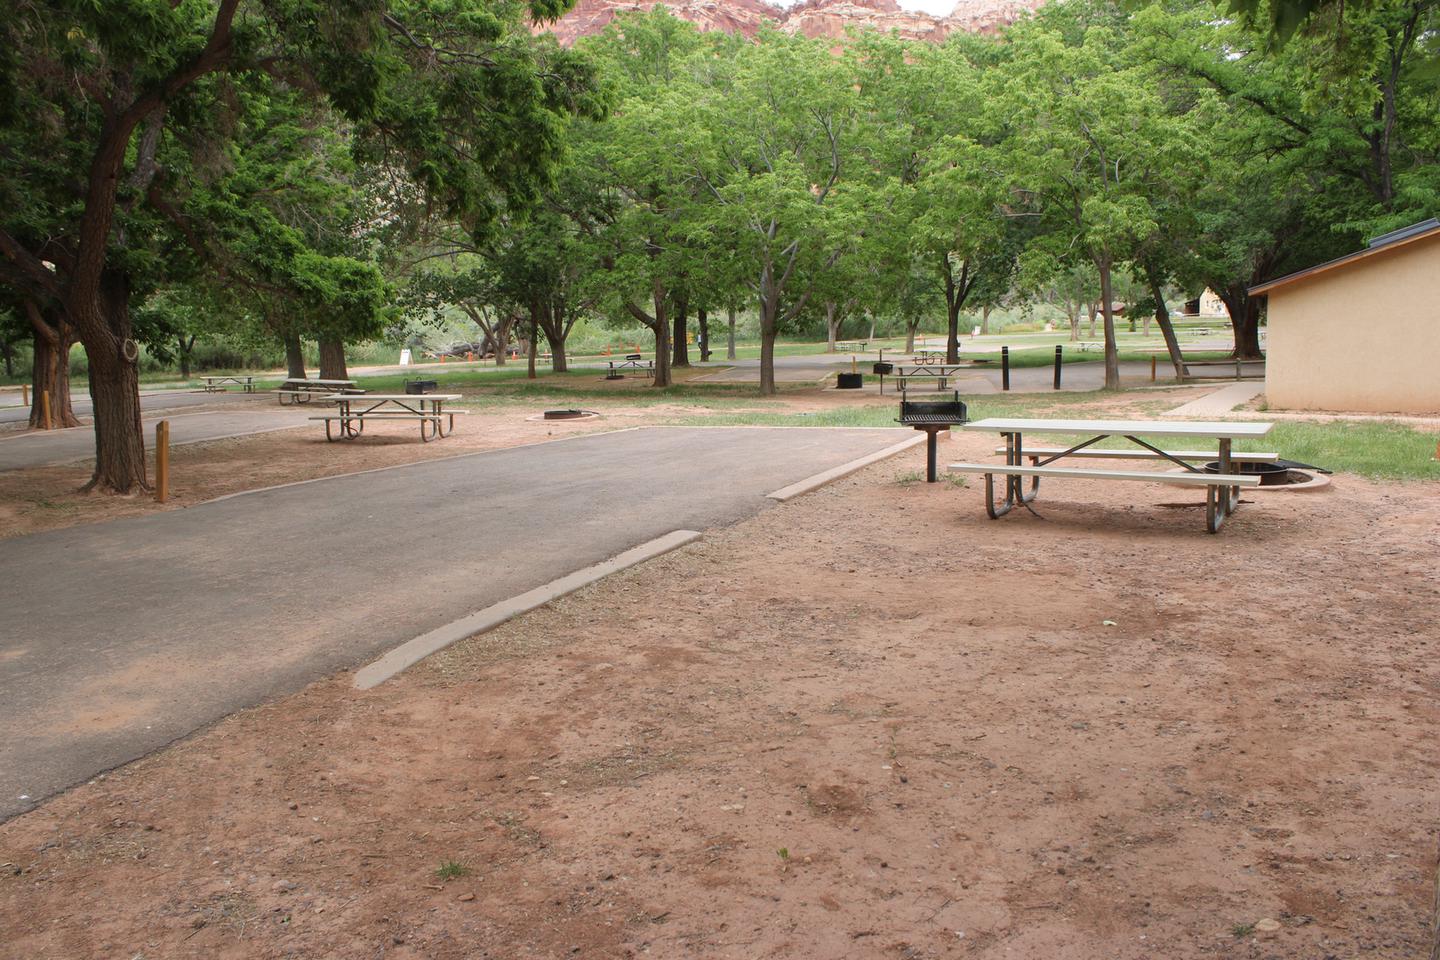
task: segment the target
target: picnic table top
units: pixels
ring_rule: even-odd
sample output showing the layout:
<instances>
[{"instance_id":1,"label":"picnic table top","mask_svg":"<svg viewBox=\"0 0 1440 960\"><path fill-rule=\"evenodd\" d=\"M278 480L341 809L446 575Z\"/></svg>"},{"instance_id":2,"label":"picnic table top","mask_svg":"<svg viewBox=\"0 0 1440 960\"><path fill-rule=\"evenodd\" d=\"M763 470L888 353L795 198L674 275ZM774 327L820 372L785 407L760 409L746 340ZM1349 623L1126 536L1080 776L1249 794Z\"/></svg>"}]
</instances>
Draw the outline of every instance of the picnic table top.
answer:
<instances>
[{"instance_id":1,"label":"picnic table top","mask_svg":"<svg viewBox=\"0 0 1440 960\"><path fill-rule=\"evenodd\" d=\"M1225 439L1251 439L1265 437L1275 425L1269 422L1167 421L1141 420L1087 420L1000 418L987 418L965 424L962 429L974 431L1034 433L1211 437Z\"/></svg>"},{"instance_id":2,"label":"picnic table top","mask_svg":"<svg viewBox=\"0 0 1440 960\"><path fill-rule=\"evenodd\" d=\"M318 385L353 385L358 381L346 379L295 378L286 378L283 382L288 384L293 383L297 384Z\"/></svg>"},{"instance_id":3,"label":"picnic table top","mask_svg":"<svg viewBox=\"0 0 1440 960\"><path fill-rule=\"evenodd\" d=\"M464 397L459 394L440 394L436 393L420 394L383 394L368 393L364 394L333 394L322 398L333 402L362 403L373 401L415 401L436 400L458 400Z\"/></svg>"},{"instance_id":4,"label":"picnic table top","mask_svg":"<svg viewBox=\"0 0 1440 960\"><path fill-rule=\"evenodd\" d=\"M251 381L255 378L251 375L201 375L201 379L209 381L231 380L238 381Z\"/></svg>"}]
</instances>

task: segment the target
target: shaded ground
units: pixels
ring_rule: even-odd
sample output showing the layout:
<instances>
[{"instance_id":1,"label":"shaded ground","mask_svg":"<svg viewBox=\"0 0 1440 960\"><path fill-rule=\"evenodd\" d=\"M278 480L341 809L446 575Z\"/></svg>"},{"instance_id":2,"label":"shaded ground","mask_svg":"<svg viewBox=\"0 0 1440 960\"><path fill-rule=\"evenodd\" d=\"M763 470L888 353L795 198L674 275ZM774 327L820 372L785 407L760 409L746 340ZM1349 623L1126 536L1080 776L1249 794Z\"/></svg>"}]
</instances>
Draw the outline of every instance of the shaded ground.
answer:
<instances>
[{"instance_id":1,"label":"shaded ground","mask_svg":"<svg viewBox=\"0 0 1440 960\"><path fill-rule=\"evenodd\" d=\"M1440 494L1433 485L1379 485L1340 475L1330 493L1258 495L1215 537L1205 535L1192 493L1135 485L1131 507L1089 482L1047 483L1037 518L984 519L978 489L905 483L923 464L918 449L469 641L366 694L341 677L220 722L212 730L70 793L0 827L0 954L9 957L685 957L1404 958L1423 956L1435 841L1436 581ZM982 456L994 438L964 435L948 455Z\"/></svg>"}]
</instances>

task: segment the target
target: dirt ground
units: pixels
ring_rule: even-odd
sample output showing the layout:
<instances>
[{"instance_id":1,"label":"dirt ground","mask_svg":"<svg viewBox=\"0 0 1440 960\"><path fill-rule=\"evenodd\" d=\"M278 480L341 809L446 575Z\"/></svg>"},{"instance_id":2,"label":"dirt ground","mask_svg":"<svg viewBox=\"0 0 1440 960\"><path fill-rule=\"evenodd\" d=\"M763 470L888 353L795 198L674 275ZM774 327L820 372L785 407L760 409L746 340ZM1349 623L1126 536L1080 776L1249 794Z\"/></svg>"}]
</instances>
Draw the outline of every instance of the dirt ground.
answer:
<instances>
[{"instance_id":1,"label":"dirt ground","mask_svg":"<svg viewBox=\"0 0 1440 960\"><path fill-rule=\"evenodd\" d=\"M1194 493L1141 486L1123 493L1082 481L1048 483L1032 515L986 520L979 488L909 482L924 460L918 448L458 645L371 692L355 692L347 674L231 718L163 752L88 783L0 827L0 956L7 958L933 958L1411 958L1425 956L1436 849L1436 670L1440 489L1337 477L1329 492L1255 494L1218 536L1207 536ZM972 435L955 439L946 455L982 456L994 439Z\"/></svg>"}]
</instances>

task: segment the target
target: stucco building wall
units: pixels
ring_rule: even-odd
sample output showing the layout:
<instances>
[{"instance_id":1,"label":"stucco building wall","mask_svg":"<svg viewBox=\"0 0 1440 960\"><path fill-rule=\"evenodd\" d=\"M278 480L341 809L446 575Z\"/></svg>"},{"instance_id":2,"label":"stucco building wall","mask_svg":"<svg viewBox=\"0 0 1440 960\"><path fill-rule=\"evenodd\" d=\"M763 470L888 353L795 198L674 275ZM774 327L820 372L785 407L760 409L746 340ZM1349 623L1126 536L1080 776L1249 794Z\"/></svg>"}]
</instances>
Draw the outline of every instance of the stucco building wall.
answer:
<instances>
[{"instance_id":1,"label":"stucco building wall","mask_svg":"<svg viewBox=\"0 0 1440 960\"><path fill-rule=\"evenodd\" d=\"M1440 234L1269 290L1266 395L1268 404L1275 408L1440 414Z\"/></svg>"}]
</instances>

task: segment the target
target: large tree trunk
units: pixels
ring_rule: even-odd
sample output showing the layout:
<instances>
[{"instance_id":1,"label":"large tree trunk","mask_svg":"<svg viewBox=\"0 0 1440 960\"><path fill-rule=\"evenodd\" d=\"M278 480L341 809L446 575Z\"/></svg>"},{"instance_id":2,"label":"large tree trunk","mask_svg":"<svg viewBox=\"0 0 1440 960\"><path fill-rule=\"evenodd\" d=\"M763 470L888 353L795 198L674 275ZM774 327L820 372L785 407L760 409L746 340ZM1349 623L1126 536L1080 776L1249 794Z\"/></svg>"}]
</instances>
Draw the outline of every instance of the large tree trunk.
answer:
<instances>
[{"instance_id":1,"label":"large tree trunk","mask_svg":"<svg viewBox=\"0 0 1440 960\"><path fill-rule=\"evenodd\" d=\"M760 362L760 394L766 396L775 395L777 391L774 368L774 351L778 325L778 302L762 300L760 306L760 329L761 339Z\"/></svg>"},{"instance_id":2,"label":"large tree trunk","mask_svg":"<svg viewBox=\"0 0 1440 960\"><path fill-rule=\"evenodd\" d=\"M139 489L148 489L144 441L138 385L138 345L131 336L128 278L119 272L102 270L94 287L74 289L66 309L86 350L96 446L95 472L82 489L127 494Z\"/></svg>"},{"instance_id":3,"label":"large tree trunk","mask_svg":"<svg viewBox=\"0 0 1440 960\"><path fill-rule=\"evenodd\" d=\"M986 304L981 308L982 314L982 322L980 326L980 331L981 335L990 335L988 321L993 308L991 304Z\"/></svg>"},{"instance_id":4,"label":"large tree trunk","mask_svg":"<svg viewBox=\"0 0 1440 960\"><path fill-rule=\"evenodd\" d=\"M708 320L708 309L703 306L697 308L697 320L700 342L700 362L709 362L711 355L711 347Z\"/></svg>"},{"instance_id":5,"label":"large tree trunk","mask_svg":"<svg viewBox=\"0 0 1440 960\"><path fill-rule=\"evenodd\" d=\"M79 421L73 411L71 396L69 354L75 339L74 330L58 309L51 309L51 318L48 322L39 306L32 300L27 299L25 307L33 331L32 396L29 427L43 430L46 426L42 395L48 396L50 412L50 427L61 428L79 426Z\"/></svg>"},{"instance_id":6,"label":"large tree trunk","mask_svg":"<svg viewBox=\"0 0 1440 960\"><path fill-rule=\"evenodd\" d=\"M527 347L527 358L528 362L527 379L533 380L537 378L537 366L539 331L537 323L531 321Z\"/></svg>"},{"instance_id":7,"label":"large tree trunk","mask_svg":"<svg viewBox=\"0 0 1440 960\"><path fill-rule=\"evenodd\" d=\"M1097 258L1096 263L1100 276L1104 337L1105 369L1105 390L1120 390L1120 378L1118 366L1118 353L1112 306L1111 273L1111 264L1107 255Z\"/></svg>"},{"instance_id":8,"label":"large tree trunk","mask_svg":"<svg viewBox=\"0 0 1440 960\"><path fill-rule=\"evenodd\" d=\"M736 360L736 334L737 312L736 308L730 307L727 311L728 337L727 346L727 360Z\"/></svg>"},{"instance_id":9,"label":"large tree trunk","mask_svg":"<svg viewBox=\"0 0 1440 960\"><path fill-rule=\"evenodd\" d=\"M672 350L672 367L689 367L687 339L688 296L680 295L674 298L675 313L673 319Z\"/></svg>"},{"instance_id":10,"label":"large tree trunk","mask_svg":"<svg viewBox=\"0 0 1440 960\"><path fill-rule=\"evenodd\" d=\"M670 323L668 313L667 297L660 285L656 283L653 294L654 324L652 328L655 338L655 356L654 365L655 375L653 385L657 387L670 387L673 382L671 367Z\"/></svg>"},{"instance_id":11,"label":"large tree trunk","mask_svg":"<svg viewBox=\"0 0 1440 960\"><path fill-rule=\"evenodd\" d=\"M319 379L346 380L348 376L343 342L336 339L319 339Z\"/></svg>"},{"instance_id":12,"label":"large tree trunk","mask_svg":"<svg viewBox=\"0 0 1440 960\"><path fill-rule=\"evenodd\" d=\"M916 317L906 320L906 341L904 352L909 353L913 353L915 349L915 339L920 321L920 317Z\"/></svg>"},{"instance_id":13,"label":"large tree trunk","mask_svg":"<svg viewBox=\"0 0 1440 960\"><path fill-rule=\"evenodd\" d=\"M827 344L826 353L835 353L840 330L844 320L844 314L839 308L839 304L834 301L826 301L825 306L825 319L827 331Z\"/></svg>"},{"instance_id":14,"label":"large tree trunk","mask_svg":"<svg viewBox=\"0 0 1440 960\"><path fill-rule=\"evenodd\" d=\"M1095 329L1097 314L1102 312L1108 316L1110 309L1110 302L1108 298L1108 294L1102 294L1106 299L1102 310L1094 301L1088 304L1088 338L1092 340L1095 338Z\"/></svg>"},{"instance_id":15,"label":"large tree trunk","mask_svg":"<svg viewBox=\"0 0 1440 960\"><path fill-rule=\"evenodd\" d=\"M196 337L192 335L188 339L183 336L177 336L177 356L179 363L179 368L182 379L189 380L191 375L191 355Z\"/></svg>"},{"instance_id":16,"label":"large tree trunk","mask_svg":"<svg viewBox=\"0 0 1440 960\"><path fill-rule=\"evenodd\" d=\"M1233 355L1241 360L1258 360L1263 358L1259 345L1258 331L1260 308L1260 302L1258 298L1250 296L1245 286L1227 287L1221 293L1221 297L1226 306L1231 319L1235 347Z\"/></svg>"},{"instance_id":17,"label":"large tree trunk","mask_svg":"<svg viewBox=\"0 0 1440 960\"><path fill-rule=\"evenodd\" d=\"M307 375L302 345L298 334L285 334L283 338L286 354L287 376L292 379L306 379Z\"/></svg>"},{"instance_id":18,"label":"large tree trunk","mask_svg":"<svg viewBox=\"0 0 1440 960\"><path fill-rule=\"evenodd\" d=\"M14 376L14 349L13 342L6 337L0 334L0 356L3 360L5 374L6 378Z\"/></svg>"}]
</instances>

